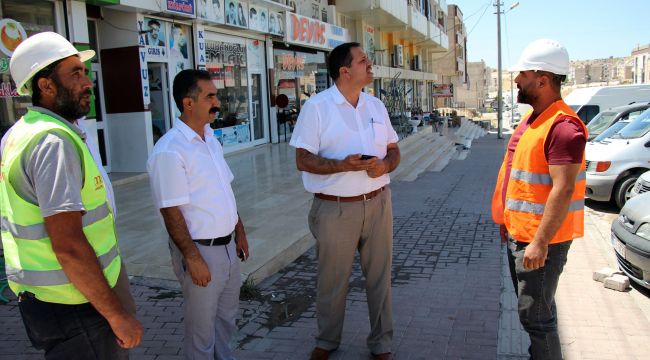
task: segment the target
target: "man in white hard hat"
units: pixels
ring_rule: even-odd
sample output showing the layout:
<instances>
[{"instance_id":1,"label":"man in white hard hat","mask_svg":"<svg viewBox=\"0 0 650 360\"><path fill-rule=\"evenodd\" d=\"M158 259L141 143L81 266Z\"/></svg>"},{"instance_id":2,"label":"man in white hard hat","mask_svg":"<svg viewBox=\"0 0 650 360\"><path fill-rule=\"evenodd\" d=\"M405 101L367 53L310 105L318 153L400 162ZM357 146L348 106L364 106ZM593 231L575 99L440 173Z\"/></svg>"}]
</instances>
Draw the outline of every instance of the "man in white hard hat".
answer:
<instances>
[{"instance_id":1,"label":"man in white hard hat","mask_svg":"<svg viewBox=\"0 0 650 360\"><path fill-rule=\"evenodd\" d=\"M560 87L569 71L569 58L566 49L555 40L542 39L533 42L525 49L519 61L510 71L517 72L518 102L532 105L532 111L526 114L509 141L506 154L499 174L492 202L492 218L499 225L502 242L507 243L511 276L518 298L518 310L521 323L530 336L531 342L529 352L532 359L563 359L557 329L557 314L554 297L572 240L583 236L584 228L585 158L584 153L587 135L586 128L578 116L561 98Z\"/></svg>"},{"instance_id":2,"label":"man in white hard hat","mask_svg":"<svg viewBox=\"0 0 650 360\"><path fill-rule=\"evenodd\" d=\"M79 51L61 35L46 31L28 38L17 47L10 62L10 70L20 95L32 95L33 105L2 139L2 155L0 185L0 209L2 213L2 238L9 285L19 300L19 308L30 340L36 348L45 350L45 359L128 359L128 349L139 345L143 332L142 325L134 318L135 306L129 291L128 279L118 249L110 184L91 153L85 140L85 134L74 122L89 112L93 87L84 63L95 55L94 50Z\"/></svg>"}]
</instances>

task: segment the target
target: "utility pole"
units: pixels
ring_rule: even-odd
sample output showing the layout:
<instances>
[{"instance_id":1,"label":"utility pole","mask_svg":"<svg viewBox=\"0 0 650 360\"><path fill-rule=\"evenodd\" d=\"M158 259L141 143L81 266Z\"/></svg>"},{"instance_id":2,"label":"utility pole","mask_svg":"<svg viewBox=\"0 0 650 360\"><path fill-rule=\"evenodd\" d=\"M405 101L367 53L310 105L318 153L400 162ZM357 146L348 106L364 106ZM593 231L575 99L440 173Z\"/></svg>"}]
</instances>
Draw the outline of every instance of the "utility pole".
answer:
<instances>
[{"instance_id":1,"label":"utility pole","mask_svg":"<svg viewBox=\"0 0 650 360\"><path fill-rule=\"evenodd\" d=\"M497 42L498 64L498 93L497 98L498 110L497 114L498 126L498 139L502 139L503 114L502 95L502 70L501 47L501 27L500 23L501 9L501 0L496 0L496 4L497 24Z\"/></svg>"}]
</instances>

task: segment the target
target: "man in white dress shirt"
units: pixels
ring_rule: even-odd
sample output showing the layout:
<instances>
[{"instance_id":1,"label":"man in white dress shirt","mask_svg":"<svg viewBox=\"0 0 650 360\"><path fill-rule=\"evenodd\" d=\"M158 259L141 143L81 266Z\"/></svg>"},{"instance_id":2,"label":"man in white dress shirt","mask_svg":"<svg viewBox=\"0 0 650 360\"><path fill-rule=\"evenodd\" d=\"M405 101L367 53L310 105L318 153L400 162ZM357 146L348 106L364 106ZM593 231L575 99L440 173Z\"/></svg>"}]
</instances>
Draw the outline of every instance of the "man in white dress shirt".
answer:
<instances>
[{"instance_id":1,"label":"man in white dress shirt","mask_svg":"<svg viewBox=\"0 0 650 360\"><path fill-rule=\"evenodd\" d=\"M389 173L398 166L400 158L397 135L393 129L385 106L380 100L362 92L362 88L373 81L372 63L358 43L346 43L335 48L329 55L328 70L335 85L311 98L303 105L290 144L296 148L296 161L306 190L315 194L309 217L309 227L317 242L318 269L317 302L318 333L311 359L325 359L340 345L348 286L355 252L359 251L362 270L365 276L371 331L367 338L367 345L375 359L392 359L391 350L392 334L391 279L393 224Z\"/></svg>"},{"instance_id":2,"label":"man in white dress shirt","mask_svg":"<svg viewBox=\"0 0 650 360\"><path fill-rule=\"evenodd\" d=\"M233 354L228 344L236 328L235 320L238 310L240 286L240 269L238 257L243 261L249 257L248 243L242 222L238 215L231 183L234 177L224 159L222 147L215 138L209 125L216 118L220 105L214 85L208 72L200 70L183 70L174 78L173 97L182 115L176 121L173 128L157 142L148 161L148 168L155 205L159 208L165 225L171 239L170 248L174 270L183 288L185 333L184 351L186 359L233 359Z\"/></svg>"}]
</instances>

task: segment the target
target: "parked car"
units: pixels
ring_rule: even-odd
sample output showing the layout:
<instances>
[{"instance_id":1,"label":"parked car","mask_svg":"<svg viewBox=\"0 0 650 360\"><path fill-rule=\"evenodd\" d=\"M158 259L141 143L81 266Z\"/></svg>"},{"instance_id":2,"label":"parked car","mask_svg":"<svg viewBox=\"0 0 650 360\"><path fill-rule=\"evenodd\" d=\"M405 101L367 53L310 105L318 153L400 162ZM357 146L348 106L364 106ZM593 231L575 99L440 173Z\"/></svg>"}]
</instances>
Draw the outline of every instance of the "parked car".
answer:
<instances>
[{"instance_id":1,"label":"parked car","mask_svg":"<svg viewBox=\"0 0 650 360\"><path fill-rule=\"evenodd\" d=\"M643 85L623 85L581 88L573 90L564 100L579 116L587 125L597 114L606 109L627 104L650 101L650 85L645 84Z\"/></svg>"},{"instance_id":2,"label":"parked car","mask_svg":"<svg viewBox=\"0 0 650 360\"><path fill-rule=\"evenodd\" d=\"M617 259L620 269L633 281L649 289L650 289L650 193L646 193L630 199L621 210L619 217L613 223L611 229L611 242L616 254Z\"/></svg>"},{"instance_id":3,"label":"parked car","mask_svg":"<svg viewBox=\"0 0 650 360\"><path fill-rule=\"evenodd\" d=\"M641 175L637 180L631 192L631 197L633 197L649 191L650 191L650 171L647 171Z\"/></svg>"},{"instance_id":4,"label":"parked car","mask_svg":"<svg viewBox=\"0 0 650 360\"><path fill-rule=\"evenodd\" d=\"M591 140L593 142L602 142L607 139L610 138L616 134L620 131L625 127L631 123L631 120L627 119L629 120L622 120L617 122L608 128L596 137Z\"/></svg>"},{"instance_id":5,"label":"parked car","mask_svg":"<svg viewBox=\"0 0 650 360\"><path fill-rule=\"evenodd\" d=\"M587 167L586 172L586 197L598 201L608 201L613 200L620 209L630 197L632 189L639 176L644 172L650 169L650 108L629 123L629 124L613 135L598 142L594 141L587 143L586 150Z\"/></svg>"},{"instance_id":6,"label":"parked car","mask_svg":"<svg viewBox=\"0 0 650 360\"><path fill-rule=\"evenodd\" d=\"M634 104L621 106L608 109L601 112L592 119L587 125L589 137L588 140L590 141L595 138L611 126L621 120L632 120L638 116L650 107L650 103L636 103Z\"/></svg>"}]
</instances>

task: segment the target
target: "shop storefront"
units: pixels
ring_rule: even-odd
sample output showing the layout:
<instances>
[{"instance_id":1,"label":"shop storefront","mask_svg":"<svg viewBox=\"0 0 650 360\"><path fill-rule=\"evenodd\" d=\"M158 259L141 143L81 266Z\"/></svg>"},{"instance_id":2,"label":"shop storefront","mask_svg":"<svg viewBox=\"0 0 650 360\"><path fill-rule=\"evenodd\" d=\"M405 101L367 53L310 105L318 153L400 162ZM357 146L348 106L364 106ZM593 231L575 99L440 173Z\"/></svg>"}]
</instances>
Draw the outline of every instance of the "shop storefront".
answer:
<instances>
[{"instance_id":1,"label":"shop storefront","mask_svg":"<svg viewBox=\"0 0 650 360\"><path fill-rule=\"evenodd\" d=\"M15 84L11 76L9 68L10 59L15 49L22 40L37 33L47 31L57 31L57 4L51 1L41 0L0 0L0 75L1 79L0 88L0 136L23 115L27 112L27 107L31 105L31 98L18 95Z\"/></svg>"},{"instance_id":2,"label":"shop storefront","mask_svg":"<svg viewBox=\"0 0 650 360\"><path fill-rule=\"evenodd\" d=\"M269 142L269 131L266 72L265 63L265 41L261 40L241 37L210 31L205 31L205 69L210 73L217 90L217 94L221 104L221 110L217 118L211 125L214 130L214 135L223 145L226 151L231 151L264 143Z\"/></svg>"},{"instance_id":3,"label":"shop storefront","mask_svg":"<svg viewBox=\"0 0 650 360\"><path fill-rule=\"evenodd\" d=\"M332 83L328 75L326 59L330 50L342 43L349 41L348 31L338 26L292 13L288 13L284 24L287 31L283 42L273 42L273 61L274 67L272 72L271 96L277 120L277 141L284 141L289 139L302 105L312 96L319 92L327 89Z\"/></svg>"}]
</instances>

